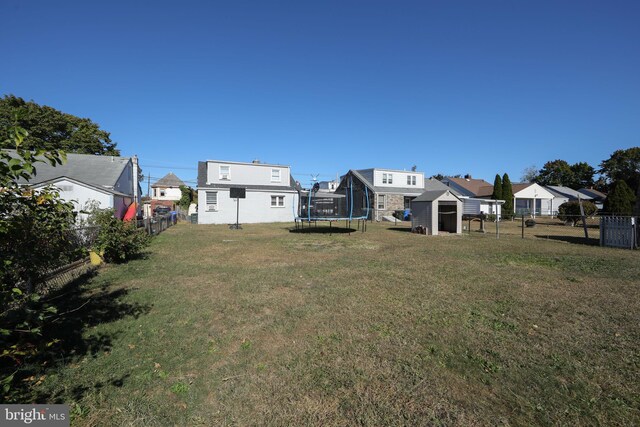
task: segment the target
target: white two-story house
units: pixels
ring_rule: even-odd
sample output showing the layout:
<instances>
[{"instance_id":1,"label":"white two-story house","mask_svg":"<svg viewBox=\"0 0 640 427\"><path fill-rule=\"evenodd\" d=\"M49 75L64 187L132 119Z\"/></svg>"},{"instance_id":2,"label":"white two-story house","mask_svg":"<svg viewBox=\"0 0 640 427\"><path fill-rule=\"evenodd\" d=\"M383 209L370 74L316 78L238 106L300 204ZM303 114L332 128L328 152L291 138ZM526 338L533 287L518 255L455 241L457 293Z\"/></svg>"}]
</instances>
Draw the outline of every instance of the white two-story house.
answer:
<instances>
[{"instance_id":1,"label":"white two-story house","mask_svg":"<svg viewBox=\"0 0 640 427\"><path fill-rule=\"evenodd\" d=\"M198 224L231 224L236 222L237 215L239 223L243 224L250 223L293 222L297 206L295 206L298 194L295 181L292 179L289 166L260 163L256 161L249 163L213 160L198 163ZM232 189L244 190L245 198L231 198Z\"/></svg>"},{"instance_id":2,"label":"white two-story house","mask_svg":"<svg viewBox=\"0 0 640 427\"><path fill-rule=\"evenodd\" d=\"M412 200L421 194L425 191L425 185L424 174L421 172L374 168L371 169L351 170L343 177L337 191L338 191L346 185L346 179L351 176L367 187L370 201L370 219L380 221L383 216L390 216L397 210L410 209Z\"/></svg>"}]
</instances>

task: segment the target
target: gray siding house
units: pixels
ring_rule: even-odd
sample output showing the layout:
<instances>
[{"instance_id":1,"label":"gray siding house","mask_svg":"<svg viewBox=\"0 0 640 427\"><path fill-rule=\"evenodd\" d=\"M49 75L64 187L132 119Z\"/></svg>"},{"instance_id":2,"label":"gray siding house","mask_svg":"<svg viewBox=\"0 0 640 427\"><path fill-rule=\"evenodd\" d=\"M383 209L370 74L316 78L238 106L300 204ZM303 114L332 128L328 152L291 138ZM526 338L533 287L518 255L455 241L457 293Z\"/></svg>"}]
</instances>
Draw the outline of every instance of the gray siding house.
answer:
<instances>
[{"instance_id":1,"label":"gray siding house","mask_svg":"<svg viewBox=\"0 0 640 427\"><path fill-rule=\"evenodd\" d=\"M91 205L96 205L99 209L114 208L116 216L121 218L131 203L137 201L139 207L141 190L138 180L138 160L136 156L131 157L105 156L68 153L66 162L61 165L52 166L48 163L36 163L37 174L28 181L21 180L18 184L27 185L36 189L51 185L57 187L62 198L73 203L77 212Z\"/></svg>"},{"instance_id":2,"label":"gray siding house","mask_svg":"<svg viewBox=\"0 0 640 427\"><path fill-rule=\"evenodd\" d=\"M257 162L249 163L213 160L198 163L198 224L234 224L239 214L239 223L294 222L298 193L296 184L291 175L289 166L261 163ZM246 198L237 200L231 197L231 192L233 188L245 189Z\"/></svg>"}]
</instances>

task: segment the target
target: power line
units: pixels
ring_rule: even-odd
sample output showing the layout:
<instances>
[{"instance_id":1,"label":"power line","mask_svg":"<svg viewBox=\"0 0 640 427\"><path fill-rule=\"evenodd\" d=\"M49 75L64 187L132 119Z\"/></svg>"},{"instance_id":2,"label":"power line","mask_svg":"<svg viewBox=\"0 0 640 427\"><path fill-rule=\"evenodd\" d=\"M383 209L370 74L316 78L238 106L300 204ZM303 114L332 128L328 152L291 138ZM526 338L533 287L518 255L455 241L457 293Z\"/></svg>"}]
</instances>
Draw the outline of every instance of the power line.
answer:
<instances>
[{"instance_id":1,"label":"power line","mask_svg":"<svg viewBox=\"0 0 640 427\"><path fill-rule=\"evenodd\" d=\"M151 165L139 165L144 168L155 168L170 169L174 169L179 170L177 169L186 170L197 170L197 168L189 167L171 166Z\"/></svg>"}]
</instances>

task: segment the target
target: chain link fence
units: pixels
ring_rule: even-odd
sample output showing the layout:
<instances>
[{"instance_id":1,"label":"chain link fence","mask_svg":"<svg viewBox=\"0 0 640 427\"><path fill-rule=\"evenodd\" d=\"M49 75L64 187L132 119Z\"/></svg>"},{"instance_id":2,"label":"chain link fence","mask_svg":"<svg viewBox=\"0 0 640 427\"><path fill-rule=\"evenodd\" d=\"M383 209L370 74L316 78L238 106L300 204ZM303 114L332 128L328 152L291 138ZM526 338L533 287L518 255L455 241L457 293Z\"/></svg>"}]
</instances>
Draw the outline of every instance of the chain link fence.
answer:
<instances>
[{"instance_id":1,"label":"chain link fence","mask_svg":"<svg viewBox=\"0 0 640 427\"><path fill-rule=\"evenodd\" d=\"M483 221L478 218L467 218L462 225L466 233L473 234L482 233L488 236L502 236L519 237L523 239L542 239L597 246L617 247L631 249L638 248L640 240L640 228L637 217L628 216L600 215L585 217L584 221L581 215L564 215L561 219L557 217L545 216L520 215L510 219L504 219L497 222L493 217Z\"/></svg>"}]
</instances>

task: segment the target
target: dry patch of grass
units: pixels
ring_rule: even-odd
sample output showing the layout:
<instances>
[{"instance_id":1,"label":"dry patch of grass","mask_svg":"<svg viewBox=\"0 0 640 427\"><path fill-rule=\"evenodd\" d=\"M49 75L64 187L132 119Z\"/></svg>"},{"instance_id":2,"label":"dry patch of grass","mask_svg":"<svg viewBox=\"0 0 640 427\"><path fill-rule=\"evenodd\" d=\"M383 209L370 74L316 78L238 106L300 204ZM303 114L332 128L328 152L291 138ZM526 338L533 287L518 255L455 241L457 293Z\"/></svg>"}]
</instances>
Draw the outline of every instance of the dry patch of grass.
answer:
<instances>
[{"instance_id":1,"label":"dry patch of grass","mask_svg":"<svg viewBox=\"0 0 640 427\"><path fill-rule=\"evenodd\" d=\"M146 314L103 323L84 331L87 337L103 334L111 338L111 350L71 361L50 374L36 391L73 405L76 425L421 425L640 424L640 358L639 275L638 253L531 238L521 240L516 223L503 225L501 240L480 233L442 238L419 236L371 223L368 233L336 234L290 233L282 224L245 226L242 231L220 226L177 225L155 239L148 258L104 270L88 287L129 288L122 301L150 306Z\"/></svg>"}]
</instances>

